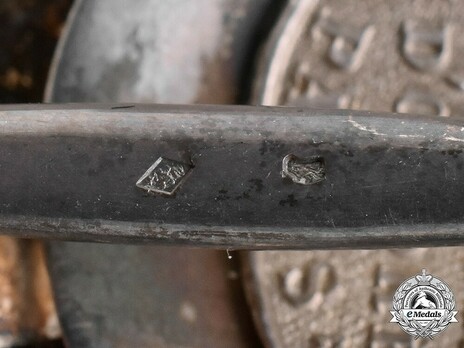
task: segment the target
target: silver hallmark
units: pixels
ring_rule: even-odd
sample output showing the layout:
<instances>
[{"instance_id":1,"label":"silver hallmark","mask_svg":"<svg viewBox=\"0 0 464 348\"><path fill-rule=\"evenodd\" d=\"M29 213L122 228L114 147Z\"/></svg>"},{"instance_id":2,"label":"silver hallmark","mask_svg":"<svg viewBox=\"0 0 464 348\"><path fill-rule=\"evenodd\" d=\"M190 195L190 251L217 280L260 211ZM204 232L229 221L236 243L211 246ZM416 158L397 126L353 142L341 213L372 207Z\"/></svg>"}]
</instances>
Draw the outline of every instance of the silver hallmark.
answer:
<instances>
[{"instance_id":1,"label":"silver hallmark","mask_svg":"<svg viewBox=\"0 0 464 348\"><path fill-rule=\"evenodd\" d=\"M153 192L168 195L172 195L184 180L193 166L180 162L162 157L160 157L142 176L137 182L136 186L149 192Z\"/></svg>"},{"instance_id":2,"label":"silver hallmark","mask_svg":"<svg viewBox=\"0 0 464 348\"><path fill-rule=\"evenodd\" d=\"M289 178L295 183L305 185L309 185L318 183L324 180L326 176L325 163L322 157L315 156L308 159L300 159L294 155L290 154L285 156L282 162L282 178Z\"/></svg>"},{"instance_id":3,"label":"silver hallmark","mask_svg":"<svg viewBox=\"0 0 464 348\"><path fill-rule=\"evenodd\" d=\"M262 67L258 72L253 103L257 104L393 111L446 116L460 116L464 114L464 59L464 40L458 34L464 30L464 2L457 0L446 1L324 0L300 0L288 2L268 42L260 63ZM451 284L461 284L464 277L464 268L455 262L464 258L464 248L416 248L401 250L374 250L269 251L251 252L244 259L245 288L257 314L255 318L268 346L276 347L341 348L373 347L420 348L444 347L463 348L464 336L463 324L449 325L445 333L430 339L407 335L399 324L388 324L394 292L403 281L417 272L417 265L423 265L444 277ZM328 222L333 216L324 210L323 200L313 205ZM455 291L456 308L464 308L464 291ZM329 158L325 158L326 174L330 175ZM395 224L393 217L384 216L388 224ZM301 198L312 192L299 192Z\"/></svg>"}]
</instances>

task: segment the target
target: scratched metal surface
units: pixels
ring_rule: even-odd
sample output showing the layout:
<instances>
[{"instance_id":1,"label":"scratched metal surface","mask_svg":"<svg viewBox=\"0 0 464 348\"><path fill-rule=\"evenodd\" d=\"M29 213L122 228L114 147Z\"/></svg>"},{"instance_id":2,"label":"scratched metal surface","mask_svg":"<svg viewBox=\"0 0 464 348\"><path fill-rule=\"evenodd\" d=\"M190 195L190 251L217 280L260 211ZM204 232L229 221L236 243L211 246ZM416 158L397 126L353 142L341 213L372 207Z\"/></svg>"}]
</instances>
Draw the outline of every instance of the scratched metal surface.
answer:
<instances>
[{"instance_id":1,"label":"scratched metal surface","mask_svg":"<svg viewBox=\"0 0 464 348\"><path fill-rule=\"evenodd\" d=\"M82 240L91 235L101 241L138 242L146 241L241 248L348 248L425 245L454 245L462 243L462 226L464 215L460 203L464 202L463 179L459 174L464 163L462 131L464 123L459 120L410 117L406 119L379 114L292 108L274 108L201 106L195 107L134 105L130 108L104 106L90 110L78 106L65 108L44 106L42 110L6 110L0 113L0 121L4 123L0 154L3 165L0 169L3 180L0 184L1 226L12 233L16 231L38 236ZM137 180L161 156L193 164L192 172L173 197L151 195L136 187ZM289 153L305 158L317 155L325 159L326 178L316 185L301 185L281 176L282 160ZM32 139L24 125L25 118L38 136Z\"/></svg>"},{"instance_id":2,"label":"scratched metal surface","mask_svg":"<svg viewBox=\"0 0 464 348\"><path fill-rule=\"evenodd\" d=\"M460 83L464 42L459 34L462 30L463 7L460 1L301 1L290 2L278 23L260 62L254 102L272 105L299 105L409 112L431 115L447 115L462 116L462 87ZM415 340L404 333L398 325L389 322L394 291L405 279L419 272L423 268L445 279L455 292L458 309L463 309L464 301L462 294L464 251L462 247L453 248L413 249L404 250L279 252L275 251L251 252L244 257L245 283L256 321L266 345L270 347L393 347L410 348L443 346L457 348L464 347L462 310L458 325L453 325L434 340ZM387 213L384 217L386 223L394 224L396 219ZM441 192L428 197L428 204L433 204ZM437 207L445 215L449 205ZM371 199L365 199L366 206L371 204ZM449 201L451 205L460 203Z\"/></svg>"},{"instance_id":3,"label":"scratched metal surface","mask_svg":"<svg viewBox=\"0 0 464 348\"><path fill-rule=\"evenodd\" d=\"M259 29L260 18L269 15L267 8L270 1L169 1L99 1L83 1L74 8L73 19L61 43L50 78L47 99L58 102L71 101L138 101L191 103L196 102L233 103L238 94L241 72L245 67L248 51L256 39L248 35ZM224 252L148 246L107 245L54 242L48 245L48 262L65 337L70 347L219 347L260 347L260 342L256 335L240 285L240 277L236 258L228 261ZM131 189L137 180L157 158L145 158L142 173L136 172Z\"/></svg>"}]
</instances>

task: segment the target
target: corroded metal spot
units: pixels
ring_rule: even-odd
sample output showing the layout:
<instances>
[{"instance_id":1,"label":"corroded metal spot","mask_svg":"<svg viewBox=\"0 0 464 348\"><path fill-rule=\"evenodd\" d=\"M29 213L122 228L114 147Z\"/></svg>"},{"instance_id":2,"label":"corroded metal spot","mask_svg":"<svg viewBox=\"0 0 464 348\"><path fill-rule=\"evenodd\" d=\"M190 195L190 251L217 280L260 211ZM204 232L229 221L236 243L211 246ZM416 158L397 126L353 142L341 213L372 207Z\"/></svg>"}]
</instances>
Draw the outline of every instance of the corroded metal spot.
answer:
<instances>
[{"instance_id":1,"label":"corroded metal spot","mask_svg":"<svg viewBox=\"0 0 464 348\"><path fill-rule=\"evenodd\" d=\"M166 158L160 157L142 176L137 182L136 186L149 192L154 192L168 195L172 195L184 180L192 167L187 164Z\"/></svg>"},{"instance_id":2,"label":"corroded metal spot","mask_svg":"<svg viewBox=\"0 0 464 348\"><path fill-rule=\"evenodd\" d=\"M318 183L324 180L326 175L325 163L323 157L316 156L306 159L301 159L294 155L290 154L285 156L282 163L282 177L286 177L291 179L295 183L305 185L309 185Z\"/></svg>"}]
</instances>

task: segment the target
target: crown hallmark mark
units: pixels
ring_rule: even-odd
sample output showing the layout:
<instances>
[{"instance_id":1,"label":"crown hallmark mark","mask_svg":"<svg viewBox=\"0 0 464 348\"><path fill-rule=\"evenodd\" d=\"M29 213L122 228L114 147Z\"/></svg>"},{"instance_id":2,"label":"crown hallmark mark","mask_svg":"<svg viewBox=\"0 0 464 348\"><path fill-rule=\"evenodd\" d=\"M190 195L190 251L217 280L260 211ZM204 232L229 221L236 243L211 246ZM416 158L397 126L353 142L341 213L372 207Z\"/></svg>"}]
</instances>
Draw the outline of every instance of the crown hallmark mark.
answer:
<instances>
[{"instance_id":1,"label":"crown hallmark mark","mask_svg":"<svg viewBox=\"0 0 464 348\"><path fill-rule=\"evenodd\" d=\"M152 192L167 195L173 195L175 192L185 179L191 170L193 166L181 162L169 159L160 156L157 161L145 172L137 182L136 186L150 193Z\"/></svg>"}]
</instances>

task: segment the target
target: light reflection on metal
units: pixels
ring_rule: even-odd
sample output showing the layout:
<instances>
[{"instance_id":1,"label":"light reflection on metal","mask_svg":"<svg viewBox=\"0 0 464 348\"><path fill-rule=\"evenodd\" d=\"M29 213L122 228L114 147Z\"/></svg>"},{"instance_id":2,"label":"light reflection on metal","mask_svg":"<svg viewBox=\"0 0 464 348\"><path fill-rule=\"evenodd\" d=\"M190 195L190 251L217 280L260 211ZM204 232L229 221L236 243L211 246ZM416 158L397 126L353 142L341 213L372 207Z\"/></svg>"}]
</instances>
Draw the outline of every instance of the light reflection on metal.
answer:
<instances>
[{"instance_id":1,"label":"light reflection on metal","mask_svg":"<svg viewBox=\"0 0 464 348\"><path fill-rule=\"evenodd\" d=\"M157 161L147 170L137 182L136 186L145 190L149 193L153 192L172 196L177 189L185 179L189 173L192 167L190 165L170 159L159 157Z\"/></svg>"},{"instance_id":2,"label":"light reflection on metal","mask_svg":"<svg viewBox=\"0 0 464 348\"><path fill-rule=\"evenodd\" d=\"M325 180L326 175L325 162L323 158L318 156L314 156L310 158L306 159L301 159L294 155L290 154L285 156L282 162L282 178L289 178L295 183L306 185L310 185L318 183Z\"/></svg>"}]
</instances>

